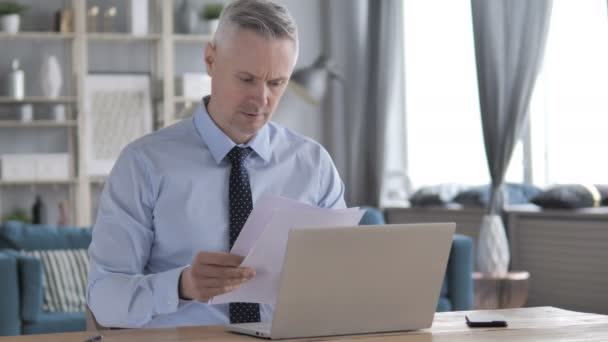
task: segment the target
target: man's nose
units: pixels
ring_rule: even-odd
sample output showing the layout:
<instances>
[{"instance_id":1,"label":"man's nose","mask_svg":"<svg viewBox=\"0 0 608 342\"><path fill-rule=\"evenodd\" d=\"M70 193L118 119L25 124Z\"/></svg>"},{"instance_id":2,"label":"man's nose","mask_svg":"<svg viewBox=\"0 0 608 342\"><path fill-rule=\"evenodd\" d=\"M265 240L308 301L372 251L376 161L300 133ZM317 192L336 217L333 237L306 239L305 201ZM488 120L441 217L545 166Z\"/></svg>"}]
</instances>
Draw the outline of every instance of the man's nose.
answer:
<instances>
[{"instance_id":1,"label":"man's nose","mask_svg":"<svg viewBox=\"0 0 608 342\"><path fill-rule=\"evenodd\" d=\"M264 108L268 104L268 100L270 92L266 83L264 82L260 82L254 87L253 91L252 98L255 102L256 105L260 108Z\"/></svg>"}]
</instances>

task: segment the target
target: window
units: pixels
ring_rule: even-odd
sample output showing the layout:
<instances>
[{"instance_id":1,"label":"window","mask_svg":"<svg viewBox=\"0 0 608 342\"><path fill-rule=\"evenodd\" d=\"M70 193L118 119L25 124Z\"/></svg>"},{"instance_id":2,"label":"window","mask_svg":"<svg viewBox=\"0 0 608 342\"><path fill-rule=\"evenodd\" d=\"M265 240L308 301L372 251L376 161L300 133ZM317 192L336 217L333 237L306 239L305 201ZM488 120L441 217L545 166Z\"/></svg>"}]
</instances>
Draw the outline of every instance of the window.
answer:
<instances>
[{"instance_id":1,"label":"window","mask_svg":"<svg viewBox=\"0 0 608 342\"><path fill-rule=\"evenodd\" d=\"M606 142L606 136L608 132L608 20L606 0L589 0L585 1L554 1L546 49L543 69L537 82L530 105L533 180L535 184L543 186L555 183L593 183L608 184L608 148Z\"/></svg>"},{"instance_id":2,"label":"window","mask_svg":"<svg viewBox=\"0 0 608 342\"><path fill-rule=\"evenodd\" d=\"M489 183L490 179L485 154L479 105L470 1L466 0L405 0L404 5L404 28L406 100L408 167L411 181L414 187L449 182L465 183L470 185ZM508 182L524 182L523 150L520 142L516 148L506 178Z\"/></svg>"},{"instance_id":3,"label":"window","mask_svg":"<svg viewBox=\"0 0 608 342\"><path fill-rule=\"evenodd\" d=\"M557 183L591 183L608 184L608 163L606 141L608 126L608 14L606 0L554 1L544 61L530 104L530 139L526 146L530 153L524 162L524 147L520 140L516 147L506 177L507 182L532 181L535 185L543 187ZM430 0L426 1L404 0L404 28L408 165L411 181L415 188L423 185L450 182L481 184L490 182L485 154L479 108L470 1Z\"/></svg>"}]
</instances>

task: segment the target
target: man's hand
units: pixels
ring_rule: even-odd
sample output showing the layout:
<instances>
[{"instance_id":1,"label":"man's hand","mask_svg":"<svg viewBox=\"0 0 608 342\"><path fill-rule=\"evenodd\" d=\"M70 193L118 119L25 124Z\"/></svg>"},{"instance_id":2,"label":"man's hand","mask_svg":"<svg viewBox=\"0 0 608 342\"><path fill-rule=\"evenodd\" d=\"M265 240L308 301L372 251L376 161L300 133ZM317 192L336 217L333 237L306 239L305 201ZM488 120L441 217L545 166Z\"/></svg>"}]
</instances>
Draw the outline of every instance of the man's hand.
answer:
<instances>
[{"instance_id":1,"label":"man's hand","mask_svg":"<svg viewBox=\"0 0 608 342\"><path fill-rule=\"evenodd\" d=\"M239 267L244 258L235 254L207 252L201 251L195 256L191 265L182 271L179 283L179 294L181 298L190 299L205 302L215 296L232 291L241 284L251 279L255 276L255 270L248 267Z\"/></svg>"}]
</instances>

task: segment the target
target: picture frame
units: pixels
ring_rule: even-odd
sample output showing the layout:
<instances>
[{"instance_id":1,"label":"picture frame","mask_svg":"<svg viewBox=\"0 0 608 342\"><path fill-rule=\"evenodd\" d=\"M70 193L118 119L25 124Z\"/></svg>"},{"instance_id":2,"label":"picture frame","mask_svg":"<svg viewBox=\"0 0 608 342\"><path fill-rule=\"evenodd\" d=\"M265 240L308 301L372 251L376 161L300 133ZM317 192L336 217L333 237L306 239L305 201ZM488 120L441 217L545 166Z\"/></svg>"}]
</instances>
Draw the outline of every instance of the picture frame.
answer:
<instances>
[{"instance_id":1,"label":"picture frame","mask_svg":"<svg viewBox=\"0 0 608 342\"><path fill-rule=\"evenodd\" d=\"M122 150L128 143L153 131L153 116L151 100L151 80L149 74L90 74L85 77L84 114L85 137L83 146L86 158L86 173L90 176L108 176Z\"/></svg>"}]
</instances>

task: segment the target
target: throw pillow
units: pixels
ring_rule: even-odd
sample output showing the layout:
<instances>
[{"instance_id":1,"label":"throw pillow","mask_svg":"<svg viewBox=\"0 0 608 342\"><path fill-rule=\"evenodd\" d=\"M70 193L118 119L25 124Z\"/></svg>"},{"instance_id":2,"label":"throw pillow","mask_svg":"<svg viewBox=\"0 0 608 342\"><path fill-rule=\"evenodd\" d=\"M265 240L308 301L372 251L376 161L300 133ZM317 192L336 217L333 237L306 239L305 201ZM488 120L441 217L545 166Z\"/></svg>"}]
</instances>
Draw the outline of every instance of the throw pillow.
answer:
<instances>
[{"instance_id":1,"label":"throw pillow","mask_svg":"<svg viewBox=\"0 0 608 342\"><path fill-rule=\"evenodd\" d=\"M526 184L510 183L506 183L503 185L504 199L504 204L512 205L525 204L530 202L533 197L540 193L540 189L532 185ZM461 192L454 197L454 202L458 203L465 207L481 208L485 208L489 205L491 185L484 185L482 186L477 186Z\"/></svg>"},{"instance_id":2,"label":"throw pillow","mask_svg":"<svg viewBox=\"0 0 608 342\"><path fill-rule=\"evenodd\" d=\"M577 209L582 208L597 207L603 204L608 196L608 186L602 185L597 186L593 185L571 184L565 185L556 185L542 192L532 199L532 203L546 209Z\"/></svg>"},{"instance_id":3,"label":"throw pillow","mask_svg":"<svg viewBox=\"0 0 608 342\"><path fill-rule=\"evenodd\" d=\"M409 201L412 207L426 207L430 206L439 207L445 206L453 201L454 197L457 193L469 187L466 185L450 183L431 186L425 186L418 189L415 193L410 196Z\"/></svg>"},{"instance_id":4,"label":"throw pillow","mask_svg":"<svg viewBox=\"0 0 608 342\"><path fill-rule=\"evenodd\" d=\"M86 312L86 290L89 261L86 249L69 249L67 250L44 250L22 251L23 254L39 258L44 268L43 283L43 310L50 312Z\"/></svg>"}]
</instances>

